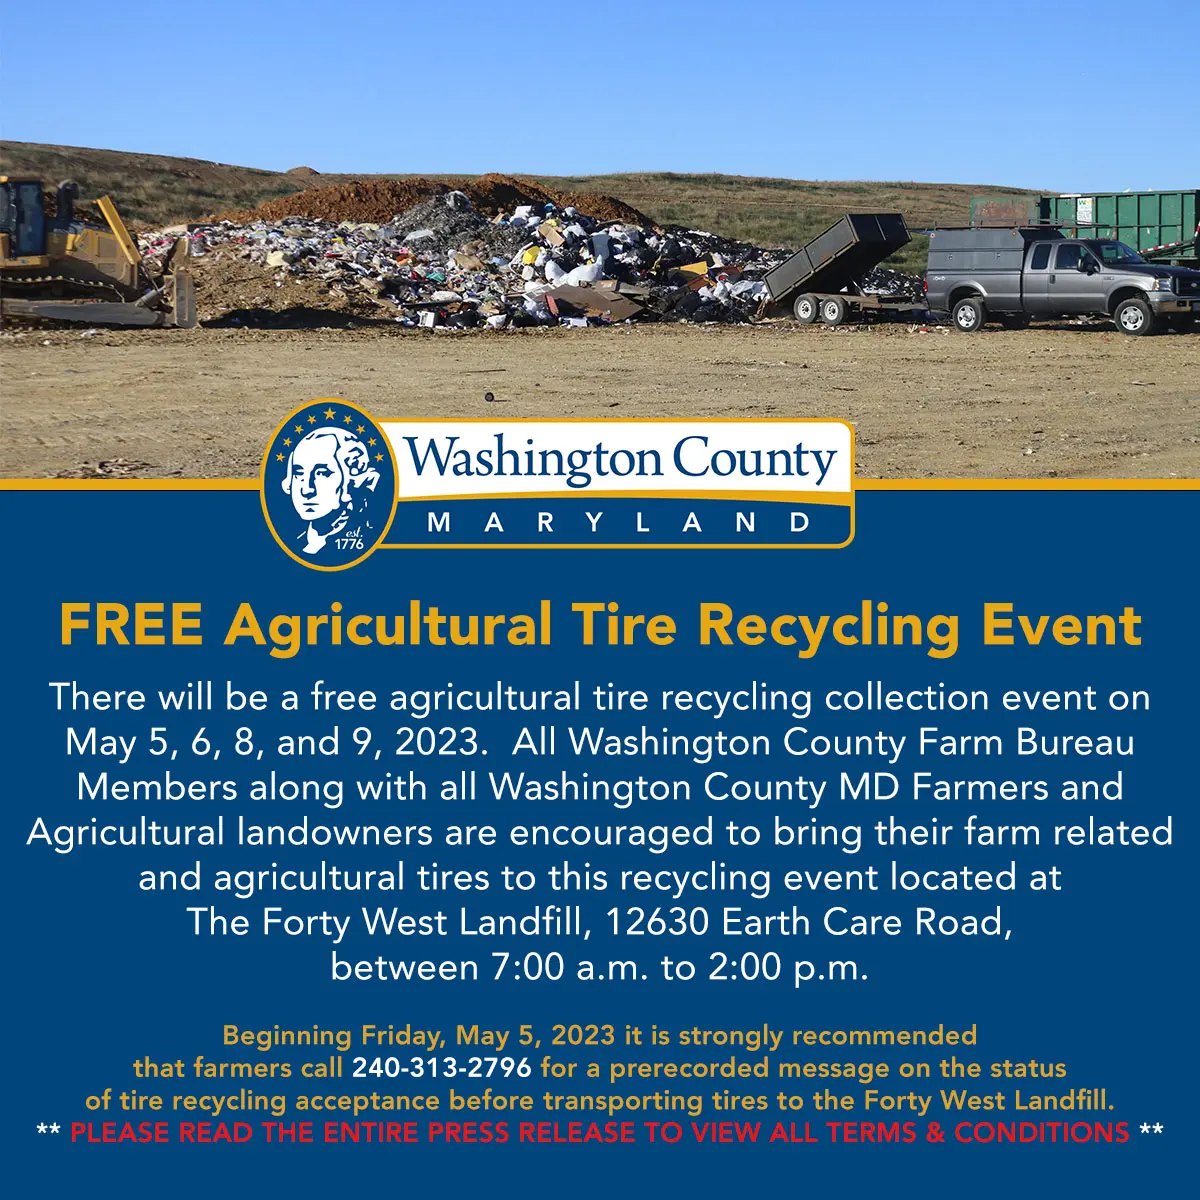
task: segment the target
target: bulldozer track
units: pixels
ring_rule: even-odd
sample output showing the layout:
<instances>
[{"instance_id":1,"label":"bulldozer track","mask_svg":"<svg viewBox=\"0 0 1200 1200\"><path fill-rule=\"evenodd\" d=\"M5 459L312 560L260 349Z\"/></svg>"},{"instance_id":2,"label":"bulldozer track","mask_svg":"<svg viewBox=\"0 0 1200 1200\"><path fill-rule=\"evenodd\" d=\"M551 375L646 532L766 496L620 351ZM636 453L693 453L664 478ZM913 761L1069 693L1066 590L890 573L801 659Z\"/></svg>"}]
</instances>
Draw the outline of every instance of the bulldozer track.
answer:
<instances>
[{"instance_id":1,"label":"bulldozer track","mask_svg":"<svg viewBox=\"0 0 1200 1200\"><path fill-rule=\"evenodd\" d=\"M62 275L46 275L37 277L4 277L0 286L6 289L11 286L25 288L60 283L73 287L86 290L96 296L110 295L121 301L127 300L126 293L115 285L102 283L92 280L84 280Z\"/></svg>"}]
</instances>

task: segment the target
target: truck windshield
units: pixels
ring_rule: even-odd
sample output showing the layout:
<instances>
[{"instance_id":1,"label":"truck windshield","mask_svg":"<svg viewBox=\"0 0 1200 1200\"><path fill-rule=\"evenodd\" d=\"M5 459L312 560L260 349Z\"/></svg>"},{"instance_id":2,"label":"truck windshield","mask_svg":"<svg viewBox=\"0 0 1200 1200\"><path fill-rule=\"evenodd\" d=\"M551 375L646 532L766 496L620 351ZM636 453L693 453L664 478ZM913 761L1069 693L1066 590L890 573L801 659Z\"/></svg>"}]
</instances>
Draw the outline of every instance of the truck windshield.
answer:
<instances>
[{"instance_id":1,"label":"truck windshield","mask_svg":"<svg viewBox=\"0 0 1200 1200\"><path fill-rule=\"evenodd\" d=\"M1087 242L1090 248L1104 264L1137 264L1145 261L1137 252L1121 242L1107 240Z\"/></svg>"}]
</instances>

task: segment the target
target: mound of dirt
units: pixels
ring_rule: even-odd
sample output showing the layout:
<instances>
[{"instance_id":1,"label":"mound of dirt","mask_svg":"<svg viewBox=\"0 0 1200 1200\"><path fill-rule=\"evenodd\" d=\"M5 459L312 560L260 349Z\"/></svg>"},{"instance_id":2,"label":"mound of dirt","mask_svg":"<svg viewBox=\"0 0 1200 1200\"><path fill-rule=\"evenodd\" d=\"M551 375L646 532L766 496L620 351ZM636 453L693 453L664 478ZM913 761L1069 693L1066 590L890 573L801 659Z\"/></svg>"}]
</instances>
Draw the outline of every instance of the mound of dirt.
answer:
<instances>
[{"instance_id":1,"label":"mound of dirt","mask_svg":"<svg viewBox=\"0 0 1200 1200\"><path fill-rule=\"evenodd\" d=\"M320 176L320 172L308 166L296 166L284 172L288 175L298 177L311 177Z\"/></svg>"},{"instance_id":2,"label":"mound of dirt","mask_svg":"<svg viewBox=\"0 0 1200 1200\"><path fill-rule=\"evenodd\" d=\"M424 199L450 190L446 184L420 178L408 180L359 181L308 189L266 201L255 209L221 214L218 219L242 223L257 221L276 221L291 216L342 222L386 223L395 215L411 208Z\"/></svg>"},{"instance_id":3,"label":"mound of dirt","mask_svg":"<svg viewBox=\"0 0 1200 1200\"><path fill-rule=\"evenodd\" d=\"M348 290L305 275L280 274L274 277L264 273L260 265L229 253L214 253L192 260L191 268L196 284L198 314L202 323L210 327L291 328L341 327L379 320L379 308L368 294L356 289Z\"/></svg>"},{"instance_id":4,"label":"mound of dirt","mask_svg":"<svg viewBox=\"0 0 1200 1200\"><path fill-rule=\"evenodd\" d=\"M489 173L461 185L461 189L467 194L476 209L493 215L500 212L511 212L514 208L524 205L534 205L556 202L550 192L534 182L498 173Z\"/></svg>"},{"instance_id":5,"label":"mound of dirt","mask_svg":"<svg viewBox=\"0 0 1200 1200\"><path fill-rule=\"evenodd\" d=\"M653 227L656 223L641 211L612 196L600 193L582 193L564 192L555 194L554 202L560 207L574 207L580 212L600 222L617 221L642 227Z\"/></svg>"},{"instance_id":6,"label":"mound of dirt","mask_svg":"<svg viewBox=\"0 0 1200 1200\"><path fill-rule=\"evenodd\" d=\"M461 186L462 190L469 196L475 208L486 213L509 212L518 206L552 203L560 208L573 207L583 214L599 221L619 221L644 227L655 224L646 215L612 196L595 193L580 193L553 191L534 181L491 172Z\"/></svg>"},{"instance_id":7,"label":"mound of dirt","mask_svg":"<svg viewBox=\"0 0 1200 1200\"><path fill-rule=\"evenodd\" d=\"M290 216L353 222L385 223L427 199L451 191L449 183L422 178L400 180L363 180L311 188L268 200L255 209L223 213L217 219L243 223L281 220ZM536 182L492 172L460 184L475 210L490 216L511 212L519 206L552 203L561 208L571 206L597 221L619 221L644 227L654 224L645 214L613 197L602 194L554 192ZM296 175L309 172L311 168L295 168L287 174Z\"/></svg>"}]
</instances>

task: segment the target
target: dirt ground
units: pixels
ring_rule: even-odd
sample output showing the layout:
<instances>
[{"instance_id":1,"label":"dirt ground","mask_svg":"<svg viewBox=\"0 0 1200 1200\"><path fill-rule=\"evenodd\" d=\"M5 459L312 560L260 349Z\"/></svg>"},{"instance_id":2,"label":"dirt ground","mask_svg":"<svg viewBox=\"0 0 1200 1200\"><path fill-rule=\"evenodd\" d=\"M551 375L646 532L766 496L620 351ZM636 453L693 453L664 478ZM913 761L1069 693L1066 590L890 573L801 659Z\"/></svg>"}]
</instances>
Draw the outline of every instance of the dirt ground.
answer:
<instances>
[{"instance_id":1,"label":"dirt ground","mask_svg":"<svg viewBox=\"0 0 1200 1200\"><path fill-rule=\"evenodd\" d=\"M243 477L255 475L269 433L289 409L313 397L340 397L357 402L378 417L840 417L856 423L860 477L1159 477L1200 475L1200 334L1129 338L1102 324L960 335L944 327L889 325L831 330L779 322L752 327L645 325L604 329L450 333L392 329L127 331L27 330L0 332L0 477Z\"/></svg>"}]
</instances>

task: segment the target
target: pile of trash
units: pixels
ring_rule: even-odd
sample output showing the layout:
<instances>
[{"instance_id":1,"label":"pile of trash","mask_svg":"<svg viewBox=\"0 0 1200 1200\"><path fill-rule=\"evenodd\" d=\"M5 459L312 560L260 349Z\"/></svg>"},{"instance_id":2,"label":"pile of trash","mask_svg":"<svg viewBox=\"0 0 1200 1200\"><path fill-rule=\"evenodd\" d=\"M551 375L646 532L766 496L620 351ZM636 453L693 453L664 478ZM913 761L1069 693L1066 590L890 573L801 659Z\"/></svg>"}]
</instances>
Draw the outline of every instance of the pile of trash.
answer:
<instances>
[{"instance_id":1,"label":"pile of trash","mask_svg":"<svg viewBox=\"0 0 1200 1200\"><path fill-rule=\"evenodd\" d=\"M444 181L418 177L399 179L367 179L304 189L270 199L254 209L224 213L214 219L243 224L278 221L292 216L364 223L383 223L424 200L458 191L469 199L472 208L492 218L526 205L536 206L550 204L560 209L571 207L596 221L619 221L643 226L652 224L649 218L631 205L603 193L574 193L555 191L533 180L494 173L461 182L456 189Z\"/></svg>"},{"instance_id":2,"label":"pile of trash","mask_svg":"<svg viewBox=\"0 0 1200 1200\"><path fill-rule=\"evenodd\" d=\"M286 321L288 309L341 307L361 317L413 327L458 329L601 324L637 319L744 324L762 314L769 296L762 277L791 253L785 249L764 249L698 230L655 226L640 213L638 221L599 216L553 199L527 201L491 214L475 202L485 195L493 205L527 182L487 175L477 182L475 199L464 188L420 196L420 181L388 181L388 195L415 201L385 220L336 220L310 214L263 215L269 204L240 217L146 234L140 238L143 254L161 259L180 235L188 237L201 296L201 316L210 318L237 309L232 324L275 325ZM277 304L270 295L243 297L241 308L223 301L219 285L206 289L206 266L218 262L255 267L255 287L279 288ZM866 285L890 294L921 286L918 278L880 267ZM363 200L353 183L316 192L342 191L340 213ZM296 208L304 192L278 199ZM316 208L330 212L327 195ZM230 278L215 271L212 281Z\"/></svg>"},{"instance_id":3,"label":"pile of trash","mask_svg":"<svg viewBox=\"0 0 1200 1200\"><path fill-rule=\"evenodd\" d=\"M925 299L923 280L920 276L882 265L874 268L860 281L862 293L877 294L919 302Z\"/></svg>"}]
</instances>

